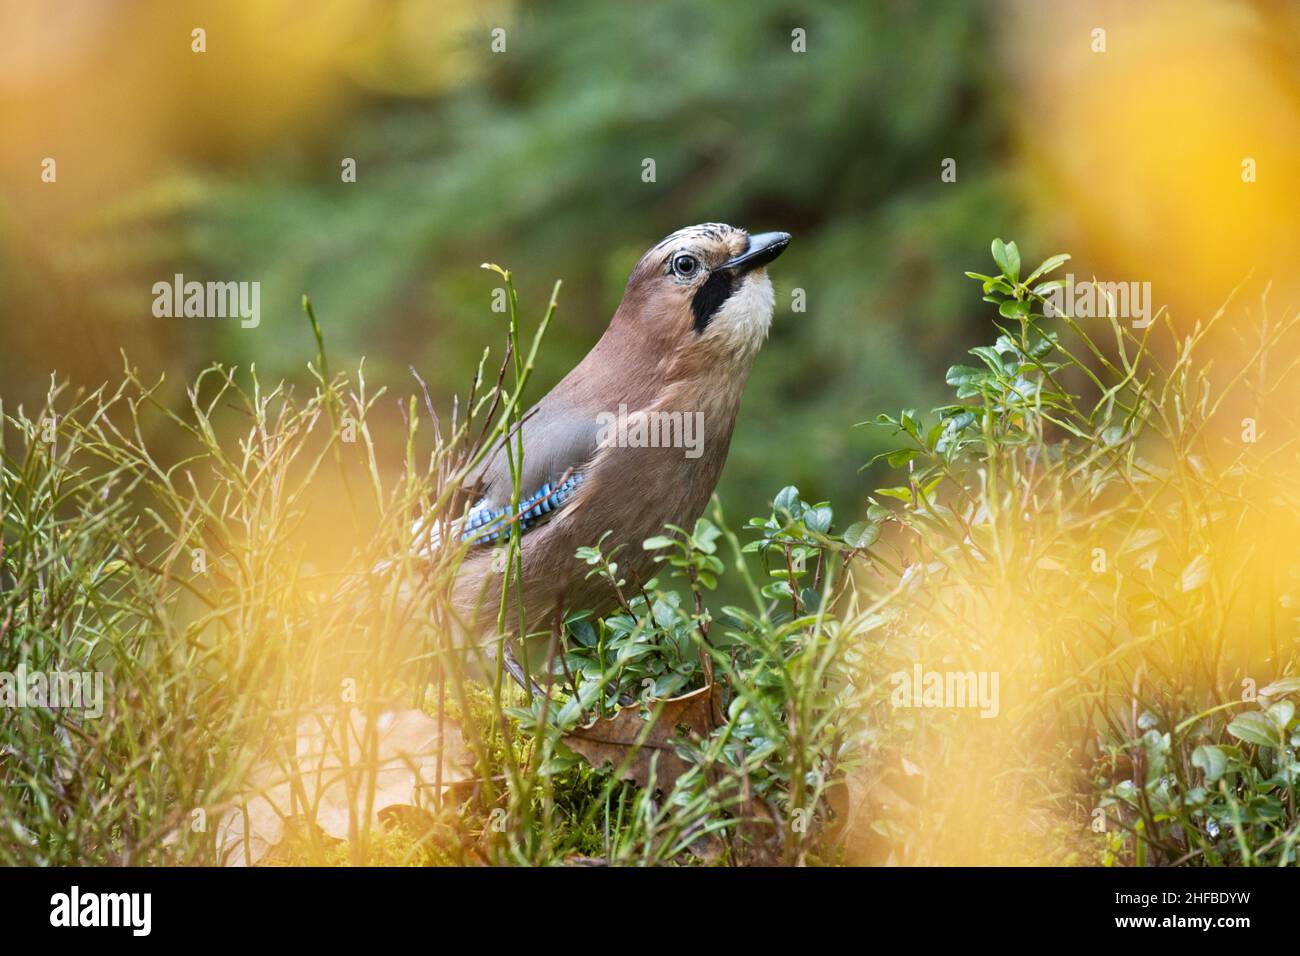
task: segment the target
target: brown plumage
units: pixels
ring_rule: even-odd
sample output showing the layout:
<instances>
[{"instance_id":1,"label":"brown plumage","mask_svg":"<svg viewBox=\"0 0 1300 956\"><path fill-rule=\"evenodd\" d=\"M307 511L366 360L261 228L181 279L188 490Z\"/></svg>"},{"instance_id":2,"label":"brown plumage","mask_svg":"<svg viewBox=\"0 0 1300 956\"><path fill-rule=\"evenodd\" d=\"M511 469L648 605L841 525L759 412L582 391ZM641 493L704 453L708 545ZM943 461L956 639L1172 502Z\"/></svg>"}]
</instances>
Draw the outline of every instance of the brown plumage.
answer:
<instances>
[{"instance_id":1,"label":"brown plumage","mask_svg":"<svg viewBox=\"0 0 1300 956\"><path fill-rule=\"evenodd\" d=\"M622 545L616 560L633 587L653 575L653 560L640 544L670 523L688 528L704 510L722 471L747 377L770 324L774 295L764 267L789 244L785 233L755 235L718 223L680 229L648 251L633 269L622 300L606 332L584 359L527 414L523 428L522 496L572 475L581 480L571 495L521 537L524 602L529 631L546 626L560 599L569 607L608 611L617 601L611 589L586 575L588 568L574 558L577 547L595 544L607 530L606 549ZM453 599L473 633L495 628L502 574L494 569L494 548L477 544L462 562ZM622 405L634 437L639 423L663 423L659 413L677 413L704 427L697 447L624 447L613 424ZM512 483L506 453L499 446L490 452L467 486L483 509L509 508ZM519 620L513 602L508 621Z\"/></svg>"}]
</instances>

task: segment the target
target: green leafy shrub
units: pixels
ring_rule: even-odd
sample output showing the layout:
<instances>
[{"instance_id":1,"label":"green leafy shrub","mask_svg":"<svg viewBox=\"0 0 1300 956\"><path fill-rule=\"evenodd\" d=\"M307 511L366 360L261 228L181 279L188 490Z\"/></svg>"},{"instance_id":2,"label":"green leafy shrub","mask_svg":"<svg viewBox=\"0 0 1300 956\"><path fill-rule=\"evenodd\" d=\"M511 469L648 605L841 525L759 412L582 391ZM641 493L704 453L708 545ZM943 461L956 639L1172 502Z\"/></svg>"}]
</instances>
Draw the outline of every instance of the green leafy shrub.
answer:
<instances>
[{"instance_id":1,"label":"green leafy shrub","mask_svg":"<svg viewBox=\"0 0 1300 956\"><path fill-rule=\"evenodd\" d=\"M1274 323L1235 302L1184 333L1166 316L1141 331L1116 318L1045 315L1061 255L1024 275L1015 243L994 242L997 275L974 274L995 317L993 341L946 375L955 399L925 416L909 409L871 423L891 435L887 462L901 477L847 512L782 487L767 512L733 530L716 499L708 516L645 541L661 567L654 581L628 581L608 540L591 542L578 556L619 595L617 610L602 617L571 607L528 662L544 694L517 692L481 647L454 647L448 591L463 551L420 555L417 530L456 519L458 484L493 439L512 434L556 297L529 343L523 343L512 281L507 349L494 386L481 361L470 398L441 420L422 391L403 400L406 447L384 454L366 423L378 400L361 375L331 375L313 313L318 352L306 394L215 367L194 381L183 414L164 408L129 365L118 389L73 394L54 386L38 414L3 409L0 669L101 671L109 688L102 717L43 707L0 709L0 861L13 864L214 862L223 858L212 822L235 809L257 768L272 764L307 792L293 749L302 716L422 707L443 728L460 727L475 764L473 777L418 813L376 827L359 784L341 842L303 826L268 861L319 863L948 863L1291 864L1300 823L1295 806L1297 515L1294 411L1279 401L1298 317ZM709 689L717 698L707 726L670 728L681 774L656 757L644 787L626 782L622 767L592 768L565 741L575 730L630 709L653 717L668 699ZM988 676L998 692L983 710L949 700L922 705L899 689L913 672ZM1236 321L1244 347L1211 363L1198 353L1213 328ZM175 460L157 461L145 437L166 427L187 442ZM518 572L521 543L515 526L504 549L507 591ZM716 607L722 580L744 599Z\"/></svg>"}]
</instances>

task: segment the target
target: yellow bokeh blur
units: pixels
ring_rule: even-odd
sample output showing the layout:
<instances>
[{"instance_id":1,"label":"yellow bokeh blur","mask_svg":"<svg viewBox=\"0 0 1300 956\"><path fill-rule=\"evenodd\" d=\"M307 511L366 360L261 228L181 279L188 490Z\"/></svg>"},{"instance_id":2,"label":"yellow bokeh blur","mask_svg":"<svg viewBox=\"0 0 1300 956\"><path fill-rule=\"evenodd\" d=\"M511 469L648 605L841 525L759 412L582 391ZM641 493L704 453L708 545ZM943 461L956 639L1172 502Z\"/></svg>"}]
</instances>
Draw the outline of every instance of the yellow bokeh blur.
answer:
<instances>
[{"instance_id":1,"label":"yellow bokeh blur","mask_svg":"<svg viewBox=\"0 0 1300 956\"><path fill-rule=\"evenodd\" d=\"M1282 301L1294 303L1300 279L1300 71L1296 70L1295 43L1300 31L1300 7L1274 4L1275 18L1266 18L1262 6L1198 0L1162 0L1148 3L1016 4L1008 8L1006 39L1012 66L1008 93L1017 117L1019 150L1024 159L1032 205L1061 235L1070 251L1089 253L1118 279L1152 281L1155 303L1168 305L1180 324L1211 314L1246 276L1275 283Z\"/></svg>"}]
</instances>

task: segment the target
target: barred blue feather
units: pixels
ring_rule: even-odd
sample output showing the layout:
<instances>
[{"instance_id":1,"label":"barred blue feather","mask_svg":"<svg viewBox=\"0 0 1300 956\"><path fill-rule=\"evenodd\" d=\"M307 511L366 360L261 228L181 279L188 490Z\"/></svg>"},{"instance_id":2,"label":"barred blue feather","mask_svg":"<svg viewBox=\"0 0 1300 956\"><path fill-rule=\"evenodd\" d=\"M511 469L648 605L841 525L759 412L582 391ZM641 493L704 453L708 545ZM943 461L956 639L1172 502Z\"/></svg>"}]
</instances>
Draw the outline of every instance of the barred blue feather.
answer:
<instances>
[{"instance_id":1,"label":"barred blue feather","mask_svg":"<svg viewBox=\"0 0 1300 956\"><path fill-rule=\"evenodd\" d=\"M563 506L572 496L583 479L582 473L574 473L557 486L547 481L536 491L522 500L518 512L513 512L509 506L492 509L478 505L468 513L460 537L461 541L476 544L494 544L508 537L513 515L518 513L521 532L525 532L539 523L548 515Z\"/></svg>"}]
</instances>

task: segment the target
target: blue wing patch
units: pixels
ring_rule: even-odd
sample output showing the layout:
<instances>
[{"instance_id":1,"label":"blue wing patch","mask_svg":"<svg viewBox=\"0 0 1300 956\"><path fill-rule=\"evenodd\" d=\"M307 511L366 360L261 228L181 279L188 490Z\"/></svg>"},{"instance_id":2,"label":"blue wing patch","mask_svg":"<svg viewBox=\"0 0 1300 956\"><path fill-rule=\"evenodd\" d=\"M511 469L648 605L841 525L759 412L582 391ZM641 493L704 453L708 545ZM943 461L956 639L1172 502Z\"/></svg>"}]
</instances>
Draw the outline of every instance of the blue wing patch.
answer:
<instances>
[{"instance_id":1,"label":"blue wing patch","mask_svg":"<svg viewBox=\"0 0 1300 956\"><path fill-rule=\"evenodd\" d=\"M521 501L518 512L512 512L509 506L493 509L477 506L468 513L460 535L460 541L476 544L494 544L508 537L514 515L518 515L518 520L522 533L539 524L544 518L564 505L572 496L584 478L581 473L573 473L558 484L544 483L538 490Z\"/></svg>"}]
</instances>

